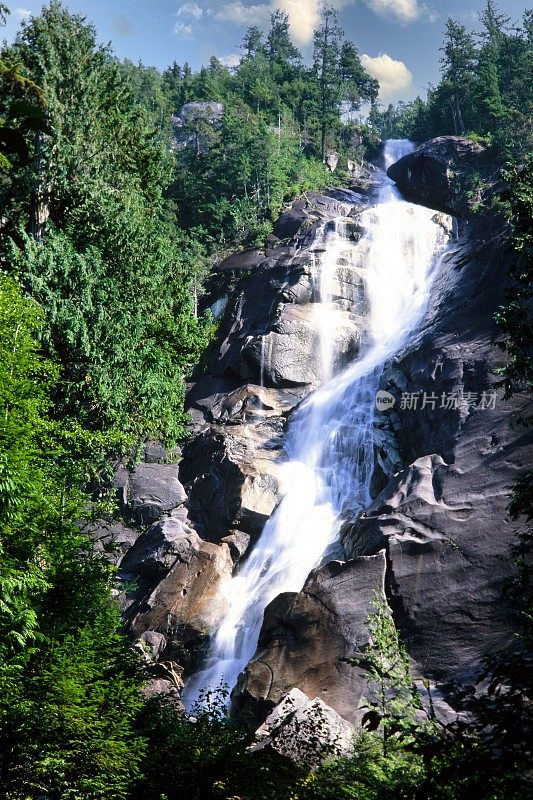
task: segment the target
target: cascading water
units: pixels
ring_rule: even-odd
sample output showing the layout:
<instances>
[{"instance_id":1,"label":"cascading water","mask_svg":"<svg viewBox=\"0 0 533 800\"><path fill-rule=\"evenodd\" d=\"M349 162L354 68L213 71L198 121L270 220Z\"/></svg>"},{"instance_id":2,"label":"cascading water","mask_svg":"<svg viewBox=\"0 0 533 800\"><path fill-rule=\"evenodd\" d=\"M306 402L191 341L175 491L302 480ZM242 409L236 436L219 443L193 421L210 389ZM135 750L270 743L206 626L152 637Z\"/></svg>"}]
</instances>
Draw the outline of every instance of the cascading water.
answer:
<instances>
[{"instance_id":1,"label":"cascading water","mask_svg":"<svg viewBox=\"0 0 533 800\"><path fill-rule=\"evenodd\" d=\"M202 690L215 689L224 683L233 688L242 669L254 655L265 608L279 593L300 591L310 571L317 566L338 539L340 528L348 513L351 518L371 503L370 484L374 466L373 425L376 395L384 363L398 352L419 320L428 296L435 256L445 240L442 228L433 221L434 212L405 202L384 174L377 204L360 215L366 233L356 245L345 238L340 224L319 242L322 256L317 260L323 319L321 323L323 375L329 377L334 360L329 289L336 267L347 262L364 277L369 310L365 345L358 360L338 375L331 378L302 404L290 425L286 446L288 460L282 467L281 484L282 499L242 569L223 589L229 609L212 642L204 668L188 681L184 701L191 707ZM413 149L413 145L404 139L386 142L385 168Z\"/></svg>"}]
</instances>

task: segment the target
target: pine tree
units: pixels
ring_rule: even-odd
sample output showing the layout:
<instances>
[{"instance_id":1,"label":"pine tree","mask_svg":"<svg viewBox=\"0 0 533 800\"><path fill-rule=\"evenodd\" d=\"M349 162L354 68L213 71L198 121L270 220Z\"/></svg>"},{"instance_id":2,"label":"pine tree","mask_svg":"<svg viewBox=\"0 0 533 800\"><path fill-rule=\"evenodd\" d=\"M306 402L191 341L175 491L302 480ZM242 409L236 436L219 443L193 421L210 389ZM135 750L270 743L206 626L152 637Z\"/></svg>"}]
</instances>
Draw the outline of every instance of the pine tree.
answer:
<instances>
[{"instance_id":1,"label":"pine tree","mask_svg":"<svg viewBox=\"0 0 533 800\"><path fill-rule=\"evenodd\" d=\"M464 134L466 130L463 114L463 108L470 91L473 80L476 55L476 49L472 35L468 33L463 25L449 18L446 25L445 39L442 47L443 57L440 59L444 78L449 95L455 131L458 135Z\"/></svg>"},{"instance_id":2,"label":"pine tree","mask_svg":"<svg viewBox=\"0 0 533 800\"><path fill-rule=\"evenodd\" d=\"M256 26L248 28L243 38L241 48L244 52L246 57L251 58L257 56L257 54L264 51L263 35L260 29Z\"/></svg>"},{"instance_id":3,"label":"pine tree","mask_svg":"<svg viewBox=\"0 0 533 800\"><path fill-rule=\"evenodd\" d=\"M327 5L322 12L322 23L319 29L314 32L314 69L320 88L320 114L321 148L322 160L325 161L327 149L328 135L337 122L336 112L341 99L342 76L340 59L341 55L341 45L344 34L339 24L338 15L335 9Z\"/></svg>"},{"instance_id":4,"label":"pine tree","mask_svg":"<svg viewBox=\"0 0 533 800\"><path fill-rule=\"evenodd\" d=\"M343 83L343 91L345 99L349 102L352 110L358 110L361 100L369 100L372 104L376 100L379 93L379 82L375 79L370 77L362 65L358 50L352 42L346 41L342 44L339 62L340 76Z\"/></svg>"},{"instance_id":5,"label":"pine tree","mask_svg":"<svg viewBox=\"0 0 533 800\"><path fill-rule=\"evenodd\" d=\"M301 54L292 41L290 34L289 14L277 9L271 16L271 22L266 44L266 52L272 68L275 77L277 81L282 82L294 76L296 68L301 64Z\"/></svg>"},{"instance_id":6,"label":"pine tree","mask_svg":"<svg viewBox=\"0 0 533 800\"><path fill-rule=\"evenodd\" d=\"M497 45L489 43L480 50L476 72L476 82L474 92L474 104L479 113L479 131L485 133L496 132L501 124L506 112L500 90Z\"/></svg>"},{"instance_id":7,"label":"pine tree","mask_svg":"<svg viewBox=\"0 0 533 800\"><path fill-rule=\"evenodd\" d=\"M172 162L167 135L158 132L152 114L139 105L125 71L97 41L96 31L80 16L71 14L55 0L25 26L7 53L41 88L50 127L37 141L32 130L24 140L31 156L10 173L10 180L0 185L0 202L9 220L13 242L2 236L3 256L11 269L20 271L28 290L46 309L41 341L48 355L61 363L63 371L56 398L57 413L90 429L147 435L149 428L175 440L183 430L184 373L196 361L200 327L193 318L194 259L188 262L188 243L170 222L162 195L170 181ZM17 101L22 87L8 83L8 91L1 103ZM150 83L151 72L138 70ZM31 228L33 238L20 232ZM27 86L25 99L33 97Z\"/></svg>"},{"instance_id":8,"label":"pine tree","mask_svg":"<svg viewBox=\"0 0 533 800\"><path fill-rule=\"evenodd\" d=\"M483 10L479 14L479 18L483 28L481 35L482 39L496 46L505 35L510 23L510 17L504 14L499 13L498 8L494 0L486 0L486 4Z\"/></svg>"}]
</instances>

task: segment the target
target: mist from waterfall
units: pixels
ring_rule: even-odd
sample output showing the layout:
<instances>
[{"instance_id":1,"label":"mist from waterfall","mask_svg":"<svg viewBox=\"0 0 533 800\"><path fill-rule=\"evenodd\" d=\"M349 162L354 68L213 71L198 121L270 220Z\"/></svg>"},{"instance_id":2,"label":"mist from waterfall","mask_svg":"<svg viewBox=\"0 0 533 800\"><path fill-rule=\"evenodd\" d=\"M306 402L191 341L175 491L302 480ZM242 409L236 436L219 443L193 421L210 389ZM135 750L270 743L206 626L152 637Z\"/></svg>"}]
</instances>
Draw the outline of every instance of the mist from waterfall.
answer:
<instances>
[{"instance_id":1,"label":"mist from waterfall","mask_svg":"<svg viewBox=\"0 0 533 800\"><path fill-rule=\"evenodd\" d=\"M241 569L223 589L228 611L212 640L204 668L189 680L183 696L188 707L194 704L202 690L217 689L222 683L234 687L240 673L254 655L266 606L282 592L300 592L310 571L320 563L338 540L340 528L347 516L351 519L371 503L370 485L374 467L374 445L373 424L376 411L375 398L384 364L405 345L424 311L431 283L431 276L437 255L445 240L443 228L433 221L436 212L405 202L384 173L377 203L359 215L365 232L357 244L347 239L341 219L333 231L323 232L322 253L315 263L321 305L317 307L321 332L321 361L326 382L302 404L290 423L286 445L287 460L281 469L281 501ZM364 279L368 306L364 344L358 359L342 372L331 377L335 359L331 308L331 283L340 264L357 272ZM415 147L407 140L387 141L384 153L385 169Z\"/></svg>"}]
</instances>

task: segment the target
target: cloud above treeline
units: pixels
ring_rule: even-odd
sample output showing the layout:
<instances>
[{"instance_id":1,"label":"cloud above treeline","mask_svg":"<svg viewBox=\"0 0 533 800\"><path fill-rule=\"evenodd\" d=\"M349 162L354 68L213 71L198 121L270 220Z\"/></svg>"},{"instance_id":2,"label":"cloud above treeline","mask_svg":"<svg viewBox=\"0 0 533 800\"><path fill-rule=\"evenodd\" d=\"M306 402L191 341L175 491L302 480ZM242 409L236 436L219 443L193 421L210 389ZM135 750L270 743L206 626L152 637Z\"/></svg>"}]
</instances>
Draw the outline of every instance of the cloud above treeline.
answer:
<instances>
[{"instance_id":1,"label":"cloud above treeline","mask_svg":"<svg viewBox=\"0 0 533 800\"><path fill-rule=\"evenodd\" d=\"M413 81L413 75L407 67L404 62L392 58L387 54L381 54L376 57L372 57L364 53L361 57L361 61L368 73L379 81L380 85L380 99L387 101L394 99L401 92L411 88Z\"/></svg>"},{"instance_id":2,"label":"cloud above treeline","mask_svg":"<svg viewBox=\"0 0 533 800\"><path fill-rule=\"evenodd\" d=\"M225 0L220 4L210 4L202 6L195 2L187 2L181 5L176 13L178 20L174 29L175 33L190 35L192 31L192 24L207 15L218 21L247 26L255 25L262 28L267 27L271 14L281 9L289 15L292 35L297 45L304 46L312 42L314 31L319 24L321 13L325 5L330 5L339 10L355 4L356 0L304 0L270 0L260 3L246 3L241 0ZM403 24L413 22L421 18L433 19L437 16L427 5L415 0L362 0L368 8L380 16L387 17Z\"/></svg>"}]
</instances>

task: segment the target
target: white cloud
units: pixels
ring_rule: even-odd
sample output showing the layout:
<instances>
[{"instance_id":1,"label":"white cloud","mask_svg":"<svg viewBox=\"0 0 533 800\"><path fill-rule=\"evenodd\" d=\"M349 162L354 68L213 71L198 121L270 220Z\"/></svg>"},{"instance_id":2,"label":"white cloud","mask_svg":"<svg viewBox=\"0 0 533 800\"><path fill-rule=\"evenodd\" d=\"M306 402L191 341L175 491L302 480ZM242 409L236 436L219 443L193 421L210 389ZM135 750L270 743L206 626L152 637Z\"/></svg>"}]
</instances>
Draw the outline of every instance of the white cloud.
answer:
<instances>
[{"instance_id":1,"label":"white cloud","mask_svg":"<svg viewBox=\"0 0 533 800\"><path fill-rule=\"evenodd\" d=\"M204 9L200 7L197 3L193 2L187 2L181 5L176 13L176 16L192 16L197 20L201 18L204 14Z\"/></svg>"},{"instance_id":2,"label":"white cloud","mask_svg":"<svg viewBox=\"0 0 533 800\"><path fill-rule=\"evenodd\" d=\"M312 41L314 31L319 24L321 12L325 5L331 5L338 10L353 2L353 0L324 0L271 0L267 3L246 5L240 0L230 0L214 15L217 20L245 25L256 25L262 27L267 25L271 14L278 10L284 11L288 14L291 27L291 33L294 40L298 45L307 45Z\"/></svg>"},{"instance_id":3,"label":"white cloud","mask_svg":"<svg viewBox=\"0 0 533 800\"><path fill-rule=\"evenodd\" d=\"M366 4L377 14L384 16L391 16L404 23L412 22L419 18L427 18L431 23L437 20L439 15L431 8L425 4L421 4L416 0L365 0Z\"/></svg>"},{"instance_id":4,"label":"white cloud","mask_svg":"<svg viewBox=\"0 0 533 800\"><path fill-rule=\"evenodd\" d=\"M193 32L192 25L187 25L181 22L177 22L174 27L173 32L176 35L180 35L186 37L191 36Z\"/></svg>"},{"instance_id":5,"label":"white cloud","mask_svg":"<svg viewBox=\"0 0 533 800\"><path fill-rule=\"evenodd\" d=\"M225 66L229 68L237 67L240 63L242 57L238 54L230 54L228 55L219 57L219 61Z\"/></svg>"},{"instance_id":6,"label":"white cloud","mask_svg":"<svg viewBox=\"0 0 533 800\"><path fill-rule=\"evenodd\" d=\"M381 54L376 57L372 57L366 54L362 54L361 61L363 65L370 75L378 80L380 84L380 98L383 100L391 100L396 99L399 93L411 88L413 79L413 75L404 63L393 59L387 54Z\"/></svg>"},{"instance_id":7,"label":"white cloud","mask_svg":"<svg viewBox=\"0 0 533 800\"><path fill-rule=\"evenodd\" d=\"M256 25L261 26L267 23L273 8L269 5L263 4L247 6L240 0L232 0L232 2L228 2L218 11L214 15L215 19L225 22L231 22L244 25Z\"/></svg>"},{"instance_id":8,"label":"white cloud","mask_svg":"<svg viewBox=\"0 0 533 800\"><path fill-rule=\"evenodd\" d=\"M29 18L31 15L31 11L25 8L16 8L14 11L14 16L21 20L25 20Z\"/></svg>"}]
</instances>

